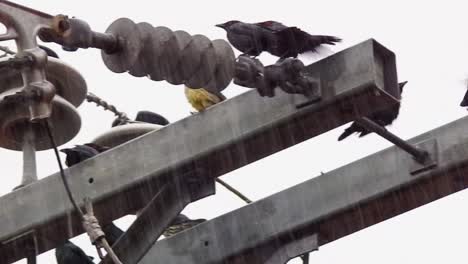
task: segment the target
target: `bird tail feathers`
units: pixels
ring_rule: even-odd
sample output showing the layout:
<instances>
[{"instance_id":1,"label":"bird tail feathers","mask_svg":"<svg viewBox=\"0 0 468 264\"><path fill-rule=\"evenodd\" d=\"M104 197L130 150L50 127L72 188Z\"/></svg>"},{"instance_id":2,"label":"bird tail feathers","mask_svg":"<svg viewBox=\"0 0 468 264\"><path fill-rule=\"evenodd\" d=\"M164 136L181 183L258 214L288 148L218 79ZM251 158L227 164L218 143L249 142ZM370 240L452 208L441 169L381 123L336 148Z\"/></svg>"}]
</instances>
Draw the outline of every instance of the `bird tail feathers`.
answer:
<instances>
[{"instance_id":1,"label":"bird tail feathers","mask_svg":"<svg viewBox=\"0 0 468 264\"><path fill-rule=\"evenodd\" d=\"M355 132L356 132L351 125L350 127L346 128L342 134L338 137L338 141L341 141L349 136Z\"/></svg>"},{"instance_id":2,"label":"bird tail feathers","mask_svg":"<svg viewBox=\"0 0 468 264\"><path fill-rule=\"evenodd\" d=\"M303 59L307 60L308 65L309 64L312 63L329 56L335 53L329 47L323 46L319 46L319 47L314 50L316 51L307 51L301 54Z\"/></svg>"}]
</instances>

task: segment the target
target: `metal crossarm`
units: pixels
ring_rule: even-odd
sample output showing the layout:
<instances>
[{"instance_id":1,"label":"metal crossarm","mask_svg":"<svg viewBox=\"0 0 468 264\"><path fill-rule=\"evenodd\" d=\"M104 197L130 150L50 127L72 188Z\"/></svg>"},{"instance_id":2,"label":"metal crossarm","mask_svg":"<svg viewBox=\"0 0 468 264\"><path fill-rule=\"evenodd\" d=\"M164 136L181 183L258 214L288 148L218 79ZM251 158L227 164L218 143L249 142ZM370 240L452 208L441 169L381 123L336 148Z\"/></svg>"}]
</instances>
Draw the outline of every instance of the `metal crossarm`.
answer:
<instances>
[{"instance_id":1,"label":"metal crossarm","mask_svg":"<svg viewBox=\"0 0 468 264\"><path fill-rule=\"evenodd\" d=\"M181 234L157 242L138 264L163 263L181 264L220 263L263 263L273 252L267 248L283 249L299 241L304 237L318 235L318 247L347 235L464 189L468 187L468 116L411 139L409 143L426 150L437 163L436 166L416 174L411 173L416 162L408 153L396 146L384 150L312 179L236 210L201 224ZM309 248L301 247L305 250L313 250L313 243L309 243ZM305 252L293 251L297 257Z\"/></svg>"},{"instance_id":2,"label":"metal crossarm","mask_svg":"<svg viewBox=\"0 0 468 264\"><path fill-rule=\"evenodd\" d=\"M95 214L102 225L144 207L167 181L168 177L182 174L194 168L202 172L189 176L214 178L321 134L355 119L396 103L395 98L399 98L394 54L371 39L308 66L308 74L319 81L320 100L311 104L305 96L288 94L278 91L278 95L272 98L260 97L255 89L223 102L201 113L183 119L159 130L145 135L81 163L67 170L70 186L78 202L88 196L92 199ZM38 254L54 248L68 239L83 233L78 216L72 212L72 206L67 199L59 174L55 174L0 198L0 258L3 263L10 263L25 257L28 252L21 246L23 234L33 230L37 240L35 247Z\"/></svg>"}]
</instances>

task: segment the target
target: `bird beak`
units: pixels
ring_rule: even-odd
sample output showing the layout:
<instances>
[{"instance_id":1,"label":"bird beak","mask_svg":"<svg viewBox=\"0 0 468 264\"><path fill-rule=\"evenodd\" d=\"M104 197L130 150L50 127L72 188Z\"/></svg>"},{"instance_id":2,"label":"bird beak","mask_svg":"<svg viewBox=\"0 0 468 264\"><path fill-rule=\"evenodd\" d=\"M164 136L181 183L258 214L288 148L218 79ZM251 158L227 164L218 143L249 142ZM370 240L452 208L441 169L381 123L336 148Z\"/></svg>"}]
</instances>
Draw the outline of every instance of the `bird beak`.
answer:
<instances>
[{"instance_id":1,"label":"bird beak","mask_svg":"<svg viewBox=\"0 0 468 264\"><path fill-rule=\"evenodd\" d=\"M224 29L225 28L225 24L218 24L214 26L219 27Z\"/></svg>"},{"instance_id":2,"label":"bird beak","mask_svg":"<svg viewBox=\"0 0 468 264\"><path fill-rule=\"evenodd\" d=\"M70 151L70 149L62 149L58 151L68 154Z\"/></svg>"}]
</instances>

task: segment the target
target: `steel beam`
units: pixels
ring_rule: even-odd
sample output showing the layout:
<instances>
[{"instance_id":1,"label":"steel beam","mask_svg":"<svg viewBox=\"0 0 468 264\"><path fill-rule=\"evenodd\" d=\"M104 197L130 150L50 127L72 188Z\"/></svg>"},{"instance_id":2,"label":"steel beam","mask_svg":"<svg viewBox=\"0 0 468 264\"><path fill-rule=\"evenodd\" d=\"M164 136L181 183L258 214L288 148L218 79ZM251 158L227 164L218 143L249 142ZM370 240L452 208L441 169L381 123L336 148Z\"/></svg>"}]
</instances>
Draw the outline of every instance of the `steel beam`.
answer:
<instances>
[{"instance_id":1,"label":"steel beam","mask_svg":"<svg viewBox=\"0 0 468 264\"><path fill-rule=\"evenodd\" d=\"M178 177L167 182L138 215L137 219L132 224L125 232L115 243L112 247L114 252L122 263L128 264L137 263L162 234L172 221L183 209L187 205L191 202L215 193L215 183L214 179L204 182L200 182L198 178L192 178L182 174L183 181L179 180ZM114 264L113 260L108 255L99 263L104 264ZM192 183L197 183L197 188L190 187Z\"/></svg>"},{"instance_id":2,"label":"steel beam","mask_svg":"<svg viewBox=\"0 0 468 264\"><path fill-rule=\"evenodd\" d=\"M399 95L397 84L395 58L393 53L371 39L308 66L308 74L319 81L321 97L318 102L310 103L304 96L287 94L280 92L273 98L260 97L256 91L250 91L223 102L199 114L191 116L131 141L83 162L67 170L70 185L77 201L83 201L84 196L92 199L95 213L102 225L143 207L155 196L168 178L188 174L196 169L193 174L201 180L216 177L311 138L357 118L395 103ZM26 256L23 244L29 244L32 240L29 234L34 233L37 252L44 252L83 232L80 222L67 198L59 175L55 174L0 198L0 259L2 263L10 263Z\"/></svg>"},{"instance_id":3,"label":"steel beam","mask_svg":"<svg viewBox=\"0 0 468 264\"><path fill-rule=\"evenodd\" d=\"M436 165L414 174L413 167L417 162L407 153L395 146L389 148L322 175L199 225L183 233L157 242L139 264L162 263L182 264L221 263L264 263L258 260L272 254L258 249L269 247L283 248L292 241L297 241L299 237L318 235L318 242L320 246L380 222L468 187L468 116L409 140L409 142L429 152ZM295 252L299 255L305 252Z\"/></svg>"}]
</instances>

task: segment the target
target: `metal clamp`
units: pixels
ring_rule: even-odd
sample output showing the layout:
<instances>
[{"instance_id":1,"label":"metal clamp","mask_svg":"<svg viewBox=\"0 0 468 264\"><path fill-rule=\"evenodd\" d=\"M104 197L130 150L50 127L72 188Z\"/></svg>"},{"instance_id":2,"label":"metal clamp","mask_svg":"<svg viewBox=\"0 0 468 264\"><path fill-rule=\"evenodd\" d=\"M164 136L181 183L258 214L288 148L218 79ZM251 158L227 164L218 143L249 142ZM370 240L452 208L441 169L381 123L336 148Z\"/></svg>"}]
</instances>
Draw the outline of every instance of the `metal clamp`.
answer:
<instances>
[{"instance_id":1,"label":"metal clamp","mask_svg":"<svg viewBox=\"0 0 468 264\"><path fill-rule=\"evenodd\" d=\"M304 72L305 66L300 60L289 58L268 66L264 67L258 59L251 58L247 56L241 55L236 62L235 71L234 83L249 88L256 88L258 92L261 96L271 97L275 96L275 88L278 87L287 94L301 94L307 97L311 101L317 101L320 97L319 83L317 79L307 75ZM300 105L299 107L304 107Z\"/></svg>"},{"instance_id":2,"label":"metal clamp","mask_svg":"<svg viewBox=\"0 0 468 264\"><path fill-rule=\"evenodd\" d=\"M46 42L54 42L60 44L68 51L75 51L79 48L89 48L91 47L101 49L110 54L117 52L121 47L119 42L119 38L111 34L101 33L92 31L88 23L82 20L74 18L68 18L68 16L62 15L58 15L54 17L54 28L47 30L42 30L39 35L40 39Z\"/></svg>"},{"instance_id":3,"label":"metal clamp","mask_svg":"<svg viewBox=\"0 0 468 264\"><path fill-rule=\"evenodd\" d=\"M33 61L29 67L21 67L21 73L23 78L24 86L19 96L25 96L30 104L29 117L30 121L36 121L50 116L51 112L51 103L55 93L55 89L53 85L46 80L44 69L47 61L47 56L45 52L37 47L36 37L40 29L53 29L53 16L7 1L0 1L0 22L4 24L7 30L5 34L0 35L0 41L15 40L18 50L17 58L21 60L27 57Z\"/></svg>"}]
</instances>

